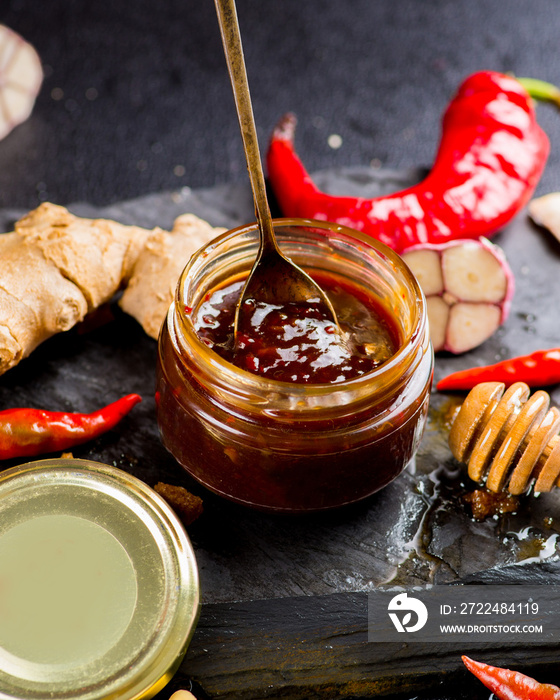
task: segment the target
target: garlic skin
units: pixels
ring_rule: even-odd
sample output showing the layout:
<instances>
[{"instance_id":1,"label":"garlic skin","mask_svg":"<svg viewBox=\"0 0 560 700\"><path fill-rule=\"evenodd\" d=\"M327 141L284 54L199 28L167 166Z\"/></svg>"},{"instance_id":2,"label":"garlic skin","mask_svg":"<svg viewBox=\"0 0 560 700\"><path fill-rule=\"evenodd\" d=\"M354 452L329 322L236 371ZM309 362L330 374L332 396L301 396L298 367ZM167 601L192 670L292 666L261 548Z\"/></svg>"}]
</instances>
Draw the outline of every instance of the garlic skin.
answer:
<instances>
[{"instance_id":1,"label":"garlic skin","mask_svg":"<svg viewBox=\"0 0 560 700\"><path fill-rule=\"evenodd\" d=\"M31 113L43 81L43 72L40 59L35 49L18 34L4 25L0 25L0 139L4 138L17 126L27 120Z\"/></svg>"}]
</instances>

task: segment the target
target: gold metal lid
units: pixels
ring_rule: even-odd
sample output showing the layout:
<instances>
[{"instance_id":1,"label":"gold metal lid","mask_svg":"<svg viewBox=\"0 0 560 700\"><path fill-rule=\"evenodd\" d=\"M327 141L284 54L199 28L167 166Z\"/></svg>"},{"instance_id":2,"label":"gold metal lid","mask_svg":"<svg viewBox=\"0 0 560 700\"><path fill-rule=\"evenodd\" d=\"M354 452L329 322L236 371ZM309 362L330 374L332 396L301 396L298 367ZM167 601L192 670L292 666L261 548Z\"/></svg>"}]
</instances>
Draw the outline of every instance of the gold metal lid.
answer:
<instances>
[{"instance_id":1,"label":"gold metal lid","mask_svg":"<svg viewBox=\"0 0 560 700\"><path fill-rule=\"evenodd\" d=\"M27 700L42 698L76 700L149 698L161 689L177 670L193 634L199 611L199 582L193 548L179 520L164 500L143 482L119 469L86 460L54 459L29 463L0 473L0 698Z\"/></svg>"}]
</instances>

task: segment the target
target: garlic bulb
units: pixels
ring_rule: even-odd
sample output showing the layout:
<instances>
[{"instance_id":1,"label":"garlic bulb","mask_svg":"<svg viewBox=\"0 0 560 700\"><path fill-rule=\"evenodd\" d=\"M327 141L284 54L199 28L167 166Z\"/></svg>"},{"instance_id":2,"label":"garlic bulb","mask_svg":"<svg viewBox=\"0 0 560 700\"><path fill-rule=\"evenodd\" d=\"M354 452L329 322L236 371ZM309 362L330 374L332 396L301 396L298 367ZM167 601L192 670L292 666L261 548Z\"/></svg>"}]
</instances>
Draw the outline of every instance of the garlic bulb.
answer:
<instances>
[{"instance_id":1,"label":"garlic bulb","mask_svg":"<svg viewBox=\"0 0 560 700\"><path fill-rule=\"evenodd\" d=\"M0 140L6 136L18 125L25 121L30 115L43 80L43 74L40 59L35 49L18 34L4 25L0 25Z\"/></svg>"}]
</instances>

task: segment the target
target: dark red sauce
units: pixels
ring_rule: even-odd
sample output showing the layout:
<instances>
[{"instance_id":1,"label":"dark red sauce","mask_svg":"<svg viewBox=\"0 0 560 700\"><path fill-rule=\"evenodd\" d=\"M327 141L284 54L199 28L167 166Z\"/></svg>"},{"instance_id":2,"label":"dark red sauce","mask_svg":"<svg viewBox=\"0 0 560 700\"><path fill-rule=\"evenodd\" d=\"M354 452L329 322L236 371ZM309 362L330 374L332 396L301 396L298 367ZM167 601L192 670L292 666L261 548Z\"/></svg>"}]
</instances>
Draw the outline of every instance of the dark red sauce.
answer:
<instances>
[{"instance_id":1,"label":"dark red sauce","mask_svg":"<svg viewBox=\"0 0 560 700\"><path fill-rule=\"evenodd\" d=\"M258 375L281 381L305 384L318 383L337 383L360 376L374 369L393 355L397 348L397 333L384 312L372 298L348 289L334 278L324 278L319 282L333 303L342 334L325 313L324 306L318 303L291 303L274 305L248 300L247 324L238 330L237 344L233 340L233 327L235 310L244 282L238 281L214 292L204 300L195 313L194 324L198 336L217 353L234 365Z\"/></svg>"}]
</instances>

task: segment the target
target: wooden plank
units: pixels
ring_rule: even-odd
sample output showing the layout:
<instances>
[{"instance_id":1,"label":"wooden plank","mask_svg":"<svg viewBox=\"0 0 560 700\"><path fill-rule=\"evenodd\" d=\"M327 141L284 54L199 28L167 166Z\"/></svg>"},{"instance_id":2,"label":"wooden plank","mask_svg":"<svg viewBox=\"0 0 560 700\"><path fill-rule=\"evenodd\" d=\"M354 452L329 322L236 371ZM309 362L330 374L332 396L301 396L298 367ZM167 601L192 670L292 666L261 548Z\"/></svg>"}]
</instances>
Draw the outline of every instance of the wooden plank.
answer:
<instances>
[{"instance_id":1,"label":"wooden plank","mask_svg":"<svg viewBox=\"0 0 560 700\"><path fill-rule=\"evenodd\" d=\"M521 649L514 644L491 644L466 645L426 643L392 644L368 642L367 617L367 593L323 595L222 604L204 604L198 627L185 659L170 688L188 687L191 682L201 698L256 700L264 698L366 698L405 693L413 694L442 687L442 678L449 688L464 684L475 694L480 691L465 670L460 659L463 653L497 665L506 663L531 669L537 676L549 671L560 675L560 663L557 645L539 645Z\"/></svg>"}]
</instances>

